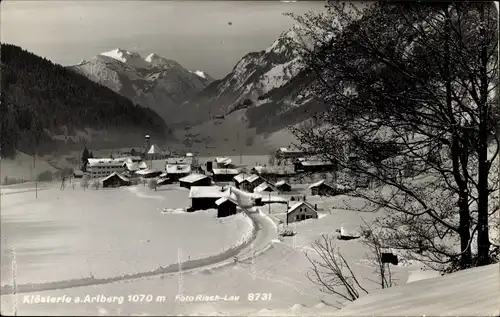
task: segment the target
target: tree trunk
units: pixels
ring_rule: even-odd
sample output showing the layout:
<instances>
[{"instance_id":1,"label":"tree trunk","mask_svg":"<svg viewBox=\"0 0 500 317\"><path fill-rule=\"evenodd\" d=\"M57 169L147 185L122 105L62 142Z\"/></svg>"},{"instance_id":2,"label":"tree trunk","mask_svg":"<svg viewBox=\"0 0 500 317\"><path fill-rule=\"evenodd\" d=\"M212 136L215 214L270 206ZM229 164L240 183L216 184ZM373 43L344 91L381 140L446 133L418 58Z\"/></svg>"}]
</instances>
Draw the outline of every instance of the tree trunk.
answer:
<instances>
[{"instance_id":1,"label":"tree trunk","mask_svg":"<svg viewBox=\"0 0 500 317\"><path fill-rule=\"evenodd\" d=\"M452 123L452 136L451 155L454 178L458 186L459 201L458 199L459 216L460 256L460 268L462 269L470 267L472 262L472 258L470 240L470 217L468 200L467 179L461 175L461 170L466 170L467 166L461 166L461 164L467 164L467 160L463 158L469 154L463 153L466 149L461 146L459 134L461 132L458 128L458 124L456 121L452 103L452 92L450 64L450 24L451 20L449 10L449 4L444 4L445 23L444 28L445 33L444 46L445 55L444 58L444 66L446 97L446 102L449 118Z\"/></svg>"},{"instance_id":2,"label":"tree trunk","mask_svg":"<svg viewBox=\"0 0 500 317\"><path fill-rule=\"evenodd\" d=\"M478 234L477 238L478 250L478 266L489 264L489 251L490 247L488 221L488 177L490 166L487 156L488 154L488 120L489 116L488 109L488 80L487 73L488 51L487 53L488 44L486 41L486 31L483 25L480 30L481 42L479 84L480 95L479 114L479 122L480 120L477 150L478 158L478 182L477 186L478 194L478 221L477 228ZM480 13L481 21L485 20L485 4L480 4Z\"/></svg>"}]
</instances>

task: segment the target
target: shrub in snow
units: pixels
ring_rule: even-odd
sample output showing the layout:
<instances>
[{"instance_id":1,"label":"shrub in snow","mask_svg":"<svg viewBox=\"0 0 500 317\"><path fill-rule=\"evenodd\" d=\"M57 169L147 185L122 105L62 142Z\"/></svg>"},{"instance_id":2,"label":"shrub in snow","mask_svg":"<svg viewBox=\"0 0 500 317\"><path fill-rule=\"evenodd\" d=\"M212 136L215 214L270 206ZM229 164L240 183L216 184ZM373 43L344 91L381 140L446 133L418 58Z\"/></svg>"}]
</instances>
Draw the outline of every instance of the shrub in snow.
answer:
<instances>
[{"instance_id":1,"label":"shrub in snow","mask_svg":"<svg viewBox=\"0 0 500 317\"><path fill-rule=\"evenodd\" d=\"M296 231L295 231L291 228L287 227L283 227L279 229L278 234L280 236L284 236L282 237L288 236L292 236L296 235Z\"/></svg>"}]
</instances>

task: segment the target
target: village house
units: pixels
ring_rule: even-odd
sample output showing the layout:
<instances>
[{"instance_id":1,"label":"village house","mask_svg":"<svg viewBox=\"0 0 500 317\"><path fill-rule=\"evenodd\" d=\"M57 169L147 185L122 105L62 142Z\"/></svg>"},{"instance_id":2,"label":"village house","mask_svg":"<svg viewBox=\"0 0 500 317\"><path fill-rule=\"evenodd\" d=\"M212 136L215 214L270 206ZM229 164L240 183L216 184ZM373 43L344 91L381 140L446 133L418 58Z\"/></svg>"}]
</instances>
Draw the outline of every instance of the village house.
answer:
<instances>
[{"instance_id":1,"label":"village house","mask_svg":"<svg viewBox=\"0 0 500 317\"><path fill-rule=\"evenodd\" d=\"M212 179L216 182L231 182L235 176L239 175L239 171L236 169L222 168L224 169L215 168L217 169L212 169Z\"/></svg>"},{"instance_id":2,"label":"village house","mask_svg":"<svg viewBox=\"0 0 500 317\"><path fill-rule=\"evenodd\" d=\"M130 185L130 180L126 177L117 173L118 172L113 172L113 173L106 177L102 179L102 183L104 188L113 187L127 186Z\"/></svg>"},{"instance_id":3,"label":"village house","mask_svg":"<svg viewBox=\"0 0 500 317\"><path fill-rule=\"evenodd\" d=\"M122 161L113 159L105 158L89 158L88 163L86 169L86 174L93 178L100 178L108 176L114 172L121 173L125 171L125 169Z\"/></svg>"},{"instance_id":4,"label":"village house","mask_svg":"<svg viewBox=\"0 0 500 317\"><path fill-rule=\"evenodd\" d=\"M192 169L190 164L170 164L166 163L166 169L165 169L168 176L172 181L177 181L181 178L189 175L190 174Z\"/></svg>"},{"instance_id":5,"label":"village house","mask_svg":"<svg viewBox=\"0 0 500 317\"><path fill-rule=\"evenodd\" d=\"M225 217L233 215L237 213L237 209L239 206L237 201L233 198L229 196L224 197L220 198L214 203L216 203L218 212L217 211L217 216L218 218L223 217Z\"/></svg>"},{"instance_id":6,"label":"village house","mask_svg":"<svg viewBox=\"0 0 500 317\"><path fill-rule=\"evenodd\" d=\"M308 203L303 201L296 203L289 208L286 215L287 219L287 223L290 223L304 220L314 218L312 219L317 219L318 217L317 211L315 207Z\"/></svg>"},{"instance_id":7,"label":"village house","mask_svg":"<svg viewBox=\"0 0 500 317\"><path fill-rule=\"evenodd\" d=\"M189 175L179 179L180 187L183 187L189 189L194 186L210 186L212 185L212 181L208 176L201 174L191 174Z\"/></svg>"},{"instance_id":8,"label":"village house","mask_svg":"<svg viewBox=\"0 0 500 317\"><path fill-rule=\"evenodd\" d=\"M266 182L261 183L261 184L254 188L253 192L255 193L266 192L271 192L275 191L275 187L270 184Z\"/></svg>"},{"instance_id":9,"label":"village house","mask_svg":"<svg viewBox=\"0 0 500 317\"><path fill-rule=\"evenodd\" d=\"M241 184L247 177L247 175L243 173L241 173L233 177L234 185L234 186L240 190Z\"/></svg>"},{"instance_id":10,"label":"village house","mask_svg":"<svg viewBox=\"0 0 500 317\"><path fill-rule=\"evenodd\" d=\"M223 188L219 186L191 186L190 191L189 198L191 199L192 203L190 208L188 208L188 211L204 210L209 209L216 209L217 207L216 201L221 198L229 196L229 190Z\"/></svg>"},{"instance_id":11,"label":"village house","mask_svg":"<svg viewBox=\"0 0 500 317\"><path fill-rule=\"evenodd\" d=\"M275 157L278 159L295 159L293 158L303 157L307 155L307 152L302 150L290 147L282 147L277 149L275 153Z\"/></svg>"},{"instance_id":12,"label":"village house","mask_svg":"<svg viewBox=\"0 0 500 317\"><path fill-rule=\"evenodd\" d=\"M297 158L294 162L294 166L295 172L317 172L330 171L335 169L335 165L333 162L325 160L315 159Z\"/></svg>"},{"instance_id":13,"label":"village house","mask_svg":"<svg viewBox=\"0 0 500 317\"><path fill-rule=\"evenodd\" d=\"M245 190L249 192L253 192L254 189L258 186L264 182L266 182L267 181L258 175L254 174L248 177L240 184L243 190Z\"/></svg>"},{"instance_id":14,"label":"village house","mask_svg":"<svg viewBox=\"0 0 500 317\"><path fill-rule=\"evenodd\" d=\"M231 158L225 157L216 157L215 160L215 165L217 165L213 168L233 168L234 166L232 163L232 162Z\"/></svg>"},{"instance_id":15,"label":"village house","mask_svg":"<svg viewBox=\"0 0 500 317\"><path fill-rule=\"evenodd\" d=\"M292 188L290 184L283 180L276 182L275 185L276 189L280 192L289 192L293 189Z\"/></svg>"},{"instance_id":16,"label":"village house","mask_svg":"<svg viewBox=\"0 0 500 317\"><path fill-rule=\"evenodd\" d=\"M149 179L150 178L154 178L159 176L163 173L160 171L149 169L141 169L143 170L136 171L135 174L140 177Z\"/></svg>"},{"instance_id":17,"label":"village house","mask_svg":"<svg viewBox=\"0 0 500 317\"><path fill-rule=\"evenodd\" d=\"M335 187L332 185L326 183L324 179L322 180L317 182L313 184L312 184L308 187L311 191L311 195L316 196L314 195L325 196L331 196L335 195Z\"/></svg>"}]
</instances>

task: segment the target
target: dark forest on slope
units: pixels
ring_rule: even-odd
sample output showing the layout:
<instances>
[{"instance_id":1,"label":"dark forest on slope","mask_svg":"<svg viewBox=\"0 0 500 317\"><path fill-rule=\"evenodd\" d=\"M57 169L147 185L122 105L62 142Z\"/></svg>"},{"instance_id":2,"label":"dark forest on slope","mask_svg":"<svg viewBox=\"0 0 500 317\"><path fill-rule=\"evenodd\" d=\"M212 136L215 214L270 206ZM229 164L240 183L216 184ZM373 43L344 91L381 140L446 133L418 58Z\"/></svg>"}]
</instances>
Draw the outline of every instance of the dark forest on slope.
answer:
<instances>
[{"instance_id":1,"label":"dark forest on slope","mask_svg":"<svg viewBox=\"0 0 500 317\"><path fill-rule=\"evenodd\" d=\"M0 135L1 157L12 157L16 150L28 153L46 154L61 146L71 146L67 141L55 141L49 134L59 135L64 134L75 136L77 130L89 128L99 131L123 131L134 133L141 137L147 132L157 139L166 140L170 137L171 131L156 112L135 104L126 98L101 85L95 83L85 77L20 48L16 46L2 43L0 52L1 58ZM81 147L83 140L72 146ZM127 140L123 139L123 144L127 146Z\"/></svg>"}]
</instances>

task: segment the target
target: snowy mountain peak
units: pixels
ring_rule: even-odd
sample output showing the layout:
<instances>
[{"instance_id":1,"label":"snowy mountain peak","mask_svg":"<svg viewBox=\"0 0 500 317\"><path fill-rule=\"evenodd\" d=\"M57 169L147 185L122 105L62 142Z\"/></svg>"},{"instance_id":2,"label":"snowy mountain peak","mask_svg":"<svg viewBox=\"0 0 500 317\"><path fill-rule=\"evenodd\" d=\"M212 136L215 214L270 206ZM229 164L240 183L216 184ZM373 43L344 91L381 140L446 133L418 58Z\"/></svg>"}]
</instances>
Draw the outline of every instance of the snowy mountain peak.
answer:
<instances>
[{"instance_id":1,"label":"snowy mountain peak","mask_svg":"<svg viewBox=\"0 0 500 317\"><path fill-rule=\"evenodd\" d=\"M179 67L183 67L175 61L162 57L155 53L151 53L143 60L146 62L151 66L158 67L163 67L167 66L172 67L172 66Z\"/></svg>"},{"instance_id":2,"label":"snowy mountain peak","mask_svg":"<svg viewBox=\"0 0 500 317\"><path fill-rule=\"evenodd\" d=\"M148 64L144 61L140 54L123 49L119 48L116 48L116 49L106 52L100 54L100 55L107 56L127 64L133 67L138 68L147 68Z\"/></svg>"},{"instance_id":3,"label":"snowy mountain peak","mask_svg":"<svg viewBox=\"0 0 500 317\"><path fill-rule=\"evenodd\" d=\"M192 73L194 73L198 76L205 79L207 78L207 76L203 71L197 70Z\"/></svg>"}]
</instances>

